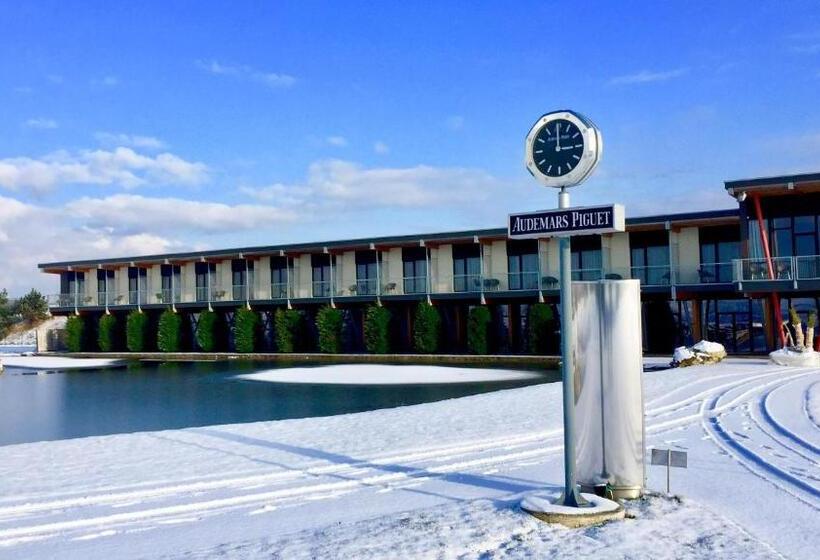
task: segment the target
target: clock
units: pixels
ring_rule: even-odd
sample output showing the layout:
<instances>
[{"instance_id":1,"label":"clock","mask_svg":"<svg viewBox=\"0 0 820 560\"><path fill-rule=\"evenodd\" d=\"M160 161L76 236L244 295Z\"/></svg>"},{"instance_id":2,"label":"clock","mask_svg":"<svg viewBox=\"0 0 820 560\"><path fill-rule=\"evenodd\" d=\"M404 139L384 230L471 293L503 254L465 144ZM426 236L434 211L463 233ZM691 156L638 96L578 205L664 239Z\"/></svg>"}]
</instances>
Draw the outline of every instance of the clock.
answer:
<instances>
[{"instance_id":1,"label":"clock","mask_svg":"<svg viewBox=\"0 0 820 560\"><path fill-rule=\"evenodd\" d=\"M527 136L525 147L525 163L527 168L534 177L546 186L562 188L576 185L584 181L592 172L600 159L602 148L601 133L593 123L581 115L572 111L557 111L544 115L536 121Z\"/></svg>"}]
</instances>

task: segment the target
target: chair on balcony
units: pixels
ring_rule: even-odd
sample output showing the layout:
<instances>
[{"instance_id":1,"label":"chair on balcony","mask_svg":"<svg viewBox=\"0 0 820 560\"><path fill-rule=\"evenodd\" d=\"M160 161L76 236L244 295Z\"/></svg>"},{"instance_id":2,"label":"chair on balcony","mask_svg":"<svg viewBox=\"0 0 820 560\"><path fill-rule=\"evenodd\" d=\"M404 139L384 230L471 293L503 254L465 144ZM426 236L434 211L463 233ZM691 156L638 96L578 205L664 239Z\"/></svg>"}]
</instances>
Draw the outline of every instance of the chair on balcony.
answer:
<instances>
[{"instance_id":1,"label":"chair on balcony","mask_svg":"<svg viewBox=\"0 0 820 560\"><path fill-rule=\"evenodd\" d=\"M608 273L604 275L604 279L609 280L623 280L622 275L621 275L617 273Z\"/></svg>"},{"instance_id":2,"label":"chair on balcony","mask_svg":"<svg viewBox=\"0 0 820 560\"><path fill-rule=\"evenodd\" d=\"M791 280L791 267L781 261L776 264L776 278L782 280Z\"/></svg>"},{"instance_id":3,"label":"chair on balcony","mask_svg":"<svg viewBox=\"0 0 820 560\"><path fill-rule=\"evenodd\" d=\"M495 278L487 278L483 280L484 291L494 291L498 290L500 283L499 279Z\"/></svg>"},{"instance_id":4,"label":"chair on balcony","mask_svg":"<svg viewBox=\"0 0 820 560\"><path fill-rule=\"evenodd\" d=\"M554 289L558 287L559 281L556 277L550 276L542 276L541 281L542 287L546 289Z\"/></svg>"},{"instance_id":5,"label":"chair on balcony","mask_svg":"<svg viewBox=\"0 0 820 560\"><path fill-rule=\"evenodd\" d=\"M712 283L716 280L715 274L711 271L707 269L702 266L700 266L697 271L699 278L700 283L704 284L708 283Z\"/></svg>"},{"instance_id":6,"label":"chair on balcony","mask_svg":"<svg viewBox=\"0 0 820 560\"><path fill-rule=\"evenodd\" d=\"M398 285L394 282L390 282L383 286L383 293L388 294L393 293Z\"/></svg>"}]
</instances>

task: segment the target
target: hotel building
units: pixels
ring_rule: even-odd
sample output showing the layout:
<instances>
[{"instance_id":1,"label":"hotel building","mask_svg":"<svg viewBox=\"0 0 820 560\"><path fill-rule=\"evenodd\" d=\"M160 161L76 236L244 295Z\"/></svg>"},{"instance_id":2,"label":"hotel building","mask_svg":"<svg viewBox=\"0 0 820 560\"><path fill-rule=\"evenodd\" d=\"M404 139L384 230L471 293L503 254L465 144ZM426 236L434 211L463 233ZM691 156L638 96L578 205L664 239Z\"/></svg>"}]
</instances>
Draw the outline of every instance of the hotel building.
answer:
<instances>
[{"instance_id":1,"label":"hotel building","mask_svg":"<svg viewBox=\"0 0 820 560\"><path fill-rule=\"evenodd\" d=\"M466 320L471 306L487 305L492 315L490 343L492 353L526 353L528 307L537 302L551 303L558 312L558 239L510 241L504 228L309 243L276 245L195 252L44 263L38 266L45 273L59 275L60 292L48 298L54 315L81 314L93 319L106 312L123 315L136 308L154 315L169 307L189 315L195 325L197 314L206 308L223 313L230 326L234 310L243 305L260 312L266 334L260 348L272 350L270 332L274 310L287 306L311 316L323 305L331 304L345 311L347 351L362 351L362 311L375 302L391 310L394 352L412 351L413 308L421 301L429 301L439 309L442 319L441 352L466 352ZM792 305L804 316L820 304L820 173L725 182L725 191L738 203L734 209L628 218L626 232L572 238L572 280L637 279L641 282L644 351L668 355L675 346L705 339L722 342L730 353L753 354L769 351L781 345L780 323ZM558 332L553 346L558 351Z\"/></svg>"}]
</instances>

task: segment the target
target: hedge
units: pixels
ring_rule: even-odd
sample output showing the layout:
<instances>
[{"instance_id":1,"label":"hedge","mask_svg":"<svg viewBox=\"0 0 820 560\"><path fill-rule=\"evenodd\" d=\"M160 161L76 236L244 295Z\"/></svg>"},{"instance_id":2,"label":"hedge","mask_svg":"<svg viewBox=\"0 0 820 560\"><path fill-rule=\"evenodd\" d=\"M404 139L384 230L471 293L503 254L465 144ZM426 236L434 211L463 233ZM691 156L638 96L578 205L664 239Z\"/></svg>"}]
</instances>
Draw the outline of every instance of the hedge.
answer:
<instances>
[{"instance_id":1,"label":"hedge","mask_svg":"<svg viewBox=\"0 0 820 560\"><path fill-rule=\"evenodd\" d=\"M316 316L316 324L318 332L318 343L319 351L325 353L340 353L342 346L342 335L343 317L342 312L329 306L325 306L319 310Z\"/></svg>"},{"instance_id":2,"label":"hedge","mask_svg":"<svg viewBox=\"0 0 820 560\"><path fill-rule=\"evenodd\" d=\"M377 306L371 306L366 310L364 320L364 340L367 351L374 354L386 354L389 350L389 331L390 313L387 309Z\"/></svg>"},{"instance_id":3,"label":"hedge","mask_svg":"<svg viewBox=\"0 0 820 560\"><path fill-rule=\"evenodd\" d=\"M417 307L414 320L413 339L413 344L416 351L420 353L435 353L438 349L440 327L441 321L438 309L426 302L421 302Z\"/></svg>"},{"instance_id":4,"label":"hedge","mask_svg":"<svg viewBox=\"0 0 820 560\"><path fill-rule=\"evenodd\" d=\"M166 309L160 316L157 329L157 348L163 352L179 352L181 345L181 334L182 319L179 314L170 309Z\"/></svg>"},{"instance_id":5,"label":"hedge","mask_svg":"<svg viewBox=\"0 0 820 560\"><path fill-rule=\"evenodd\" d=\"M137 310L133 310L128 314L126 324L126 345L129 351L134 352L140 352L145 351L148 326L149 320L147 314Z\"/></svg>"},{"instance_id":6,"label":"hedge","mask_svg":"<svg viewBox=\"0 0 820 560\"><path fill-rule=\"evenodd\" d=\"M196 343L203 352L210 352L214 351L216 344L216 338L215 333L218 317L216 313L212 311L202 311L199 315L196 327L195 336Z\"/></svg>"},{"instance_id":7,"label":"hedge","mask_svg":"<svg viewBox=\"0 0 820 560\"><path fill-rule=\"evenodd\" d=\"M467 331L467 342L469 351L474 354L483 355L488 354L488 332L491 319L490 311L484 306L478 306L470 309L468 318Z\"/></svg>"},{"instance_id":8,"label":"hedge","mask_svg":"<svg viewBox=\"0 0 820 560\"><path fill-rule=\"evenodd\" d=\"M112 352L115 348L115 334L117 323L116 317L111 314L104 314L99 318L98 327L97 340L100 351L105 352Z\"/></svg>"},{"instance_id":9,"label":"hedge","mask_svg":"<svg viewBox=\"0 0 820 560\"><path fill-rule=\"evenodd\" d=\"M554 329L554 317L551 305L540 303L530 305L528 318L529 342L530 352L534 354L547 354Z\"/></svg>"},{"instance_id":10,"label":"hedge","mask_svg":"<svg viewBox=\"0 0 820 560\"><path fill-rule=\"evenodd\" d=\"M70 352L80 352L83 348L83 338L85 327L84 320L81 316L73 315L67 318L65 329L66 337L66 346Z\"/></svg>"},{"instance_id":11,"label":"hedge","mask_svg":"<svg viewBox=\"0 0 820 560\"><path fill-rule=\"evenodd\" d=\"M234 342L235 350L240 353L250 353L254 352L256 344L256 336L259 323L259 316L252 310L242 307L236 312L234 322Z\"/></svg>"},{"instance_id":12,"label":"hedge","mask_svg":"<svg viewBox=\"0 0 820 560\"><path fill-rule=\"evenodd\" d=\"M298 311L290 309L280 309L276 311L274 319L277 351L283 353L293 353L297 340L297 334L302 322L302 315Z\"/></svg>"}]
</instances>

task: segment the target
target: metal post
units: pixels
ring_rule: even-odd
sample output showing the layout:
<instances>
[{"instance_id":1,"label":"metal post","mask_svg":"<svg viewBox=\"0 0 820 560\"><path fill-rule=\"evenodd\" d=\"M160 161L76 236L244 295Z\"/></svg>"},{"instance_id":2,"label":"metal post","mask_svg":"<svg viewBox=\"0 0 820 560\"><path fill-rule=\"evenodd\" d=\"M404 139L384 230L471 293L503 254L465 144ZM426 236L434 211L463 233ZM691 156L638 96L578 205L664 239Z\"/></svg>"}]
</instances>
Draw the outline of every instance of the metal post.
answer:
<instances>
[{"instance_id":1,"label":"metal post","mask_svg":"<svg viewBox=\"0 0 820 560\"><path fill-rule=\"evenodd\" d=\"M671 491L670 490L671 468L671 448L667 450L667 495L669 495Z\"/></svg>"},{"instance_id":2,"label":"metal post","mask_svg":"<svg viewBox=\"0 0 820 560\"><path fill-rule=\"evenodd\" d=\"M575 466L574 400L574 361L573 357L574 337L571 290L571 260L570 237L565 236L560 238L560 283L561 317L562 373L563 397L564 447L564 463L565 485L564 492L559 501L563 506L578 507L588 504L577 492ZM570 208L569 193L562 187L559 196L559 209Z\"/></svg>"}]
</instances>

